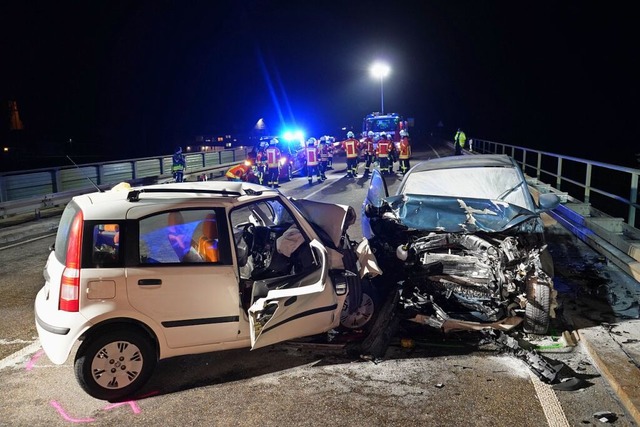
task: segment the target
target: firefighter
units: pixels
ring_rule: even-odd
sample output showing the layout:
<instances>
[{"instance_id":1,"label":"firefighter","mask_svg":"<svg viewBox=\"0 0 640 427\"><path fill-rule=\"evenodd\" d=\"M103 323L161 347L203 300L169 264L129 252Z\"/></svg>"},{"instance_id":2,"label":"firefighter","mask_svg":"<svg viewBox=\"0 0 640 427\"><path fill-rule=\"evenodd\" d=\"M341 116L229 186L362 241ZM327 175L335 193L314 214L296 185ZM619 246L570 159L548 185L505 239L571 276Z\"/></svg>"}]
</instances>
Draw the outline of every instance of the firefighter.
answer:
<instances>
[{"instance_id":1,"label":"firefighter","mask_svg":"<svg viewBox=\"0 0 640 427\"><path fill-rule=\"evenodd\" d=\"M371 170L371 166L375 160L375 147L373 139L374 135L374 131L369 131L366 137L363 142L363 146L365 159L365 165L364 176L366 177L370 174Z\"/></svg>"},{"instance_id":2,"label":"firefighter","mask_svg":"<svg viewBox=\"0 0 640 427\"><path fill-rule=\"evenodd\" d=\"M347 177L357 177L358 153L359 141L354 137L354 133L350 130L347 134L347 139L341 142L343 148L346 154L347 162Z\"/></svg>"},{"instance_id":3,"label":"firefighter","mask_svg":"<svg viewBox=\"0 0 640 427\"><path fill-rule=\"evenodd\" d=\"M182 148L178 146L172 158L172 172L175 182L183 182L184 172L186 169L186 161L185 157L182 153Z\"/></svg>"},{"instance_id":4,"label":"firefighter","mask_svg":"<svg viewBox=\"0 0 640 427\"><path fill-rule=\"evenodd\" d=\"M240 164L233 166L226 171L225 175L228 181L250 181L249 177L252 171L251 168L251 161L247 160Z\"/></svg>"},{"instance_id":5,"label":"firefighter","mask_svg":"<svg viewBox=\"0 0 640 427\"><path fill-rule=\"evenodd\" d=\"M380 134L380 139L378 142L377 152L377 156L379 163L380 170L383 175L389 173L389 160L390 142L387 138L387 136L384 132Z\"/></svg>"},{"instance_id":6,"label":"firefighter","mask_svg":"<svg viewBox=\"0 0 640 427\"><path fill-rule=\"evenodd\" d=\"M387 171L389 174L393 174L393 168L394 162L398 161L397 160L398 153L397 152L397 148L393 139L393 135L389 134L390 135L386 135L389 142L389 147L388 164Z\"/></svg>"},{"instance_id":7,"label":"firefighter","mask_svg":"<svg viewBox=\"0 0 640 427\"><path fill-rule=\"evenodd\" d=\"M461 128L458 128L458 129L454 137L454 155L462 155L462 150L465 146L466 142L466 136L464 132Z\"/></svg>"},{"instance_id":8,"label":"firefighter","mask_svg":"<svg viewBox=\"0 0 640 427\"><path fill-rule=\"evenodd\" d=\"M328 139L327 148L328 152L328 156L327 169L332 170L333 170L333 159L334 151L335 145L334 147L335 141L335 137L331 136Z\"/></svg>"},{"instance_id":9,"label":"firefighter","mask_svg":"<svg viewBox=\"0 0 640 427\"><path fill-rule=\"evenodd\" d=\"M322 181L326 180L326 177L325 173L328 167L328 160L329 156L328 151L328 145L327 141L328 137L322 136L318 145L318 152L320 157L318 167L320 175Z\"/></svg>"},{"instance_id":10,"label":"firefighter","mask_svg":"<svg viewBox=\"0 0 640 427\"><path fill-rule=\"evenodd\" d=\"M273 188L279 187L279 170L281 153L278 147L279 140L276 138L271 139L269 147L266 150L266 161L268 172L268 186L271 186Z\"/></svg>"},{"instance_id":11,"label":"firefighter","mask_svg":"<svg viewBox=\"0 0 640 427\"><path fill-rule=\"evenodd\" d=\"M255 166L255 175L259 184L264 186L264 179L267 174L267 168L266 164L267 156L266 151L269 145L267 141L261 141L256 155Z\"/></svg>"},{"instance_id":12,"label":"firefighter","mask_svg":"<svg viewBox=\"0 0 640 427\"><path fill-rule=\"evenodd\" d=\"M405 130L401 130L400 133L401 139L399 153L399 164L400 162L399 170L404 176L410 168L410 164L409 160L411 155L411 149L408 132Z\"/></svg>"},{"instance_id":13,"label":"firefighter","mask_svg":"<svg viewBox=\"0 0 640 427\"><path fill-rule=\"evenodd\" d=\"M305 149L305 156L308 182L311 186L313 179L314 173L317 177L317 179L320 183L322 181L321 176L319 170L319 151L316 138L311 137L307 141L307 145Z\"/></svg>"}]
</instances>

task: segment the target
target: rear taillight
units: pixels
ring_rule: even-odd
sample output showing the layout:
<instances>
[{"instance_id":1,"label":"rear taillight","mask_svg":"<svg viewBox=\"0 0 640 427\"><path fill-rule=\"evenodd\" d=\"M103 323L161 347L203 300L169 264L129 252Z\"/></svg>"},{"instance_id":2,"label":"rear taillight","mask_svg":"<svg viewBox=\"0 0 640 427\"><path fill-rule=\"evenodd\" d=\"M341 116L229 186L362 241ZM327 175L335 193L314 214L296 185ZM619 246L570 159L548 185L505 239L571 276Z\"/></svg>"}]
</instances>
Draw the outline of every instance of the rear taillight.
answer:
<instances>
[{"instance_id":1,"label":"rear taillight","mask_svg":"<svg viewBox=\"0 0 640 427\"><path fill-rule=\"evenodd\" d=\"M79 311L80 274L82 241L83 215L81 211L76 214L73 220L68 237L69 241L67 246L65 267L62 274L59 302L59 309L64 311L75 312Z\"/></svg>"}]
</instances>

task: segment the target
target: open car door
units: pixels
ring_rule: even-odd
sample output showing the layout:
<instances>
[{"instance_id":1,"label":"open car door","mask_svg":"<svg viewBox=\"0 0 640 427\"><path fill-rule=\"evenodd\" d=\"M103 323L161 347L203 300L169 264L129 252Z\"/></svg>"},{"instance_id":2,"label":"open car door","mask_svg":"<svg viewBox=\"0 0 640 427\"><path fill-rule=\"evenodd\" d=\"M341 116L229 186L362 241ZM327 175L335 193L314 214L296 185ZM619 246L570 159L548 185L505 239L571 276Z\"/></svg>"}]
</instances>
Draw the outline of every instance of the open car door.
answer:
<instances>
[{"instance_id":1,"label":"open car door","mask_svg":"<svg viewBox=\"0 0 640 427\"><path fill-rule=\"evenodd\" d=\"M361 226L363 237L369 239L372 237L373 233L370 226L368 217L365 213L366 206L371 205L376 208L380 208L382 206L383 200L389 196L386 182L380 172L376 169L373 169L368 192L361 209Z\"/></svg>"},{"instance_id":2,"label":"open car door","mask_svg":"<svg viewBox=\"0 0 640 427\"><path fill-rule=\"evenodd\" d=\"M328 331L338 325L344 297L338 296L328 277L328 263L326 250L322 244L316 240L312 240L309 244L313 255L318 261L317 268L312 271L299 275L261 280L254 283L252 294L252 304L248 311L250 324L251 345L253 349L296 338L314 335Z\"/></svg>"}]
</instances>

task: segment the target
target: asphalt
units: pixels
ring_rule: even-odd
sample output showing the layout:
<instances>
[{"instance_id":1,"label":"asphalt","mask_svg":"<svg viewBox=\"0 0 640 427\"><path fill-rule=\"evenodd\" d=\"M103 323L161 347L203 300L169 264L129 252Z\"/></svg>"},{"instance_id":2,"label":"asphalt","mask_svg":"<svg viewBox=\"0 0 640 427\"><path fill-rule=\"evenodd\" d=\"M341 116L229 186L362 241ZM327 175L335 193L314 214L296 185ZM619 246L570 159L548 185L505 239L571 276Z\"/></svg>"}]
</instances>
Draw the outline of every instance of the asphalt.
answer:
<instances>
[{"instance_id":1,"label":"asphalt","mask_svg":"<svg viewBox=\"0 0 640 427\"><path fill-rule=\"evenodd\" d=\"M594 326L581 326L576 328L575 333L570 334L577 341L571 344L584 346L592 358L601 375L606 379L631 417L640 425L640 319L635 319L618 321L614 323L604 323ZM30 240L54 235L57 229L61 209L54 208L40 213L39 218L32 214L19 215L8 218L0 218L0 250Z\"/></svg>"}]
</instances>

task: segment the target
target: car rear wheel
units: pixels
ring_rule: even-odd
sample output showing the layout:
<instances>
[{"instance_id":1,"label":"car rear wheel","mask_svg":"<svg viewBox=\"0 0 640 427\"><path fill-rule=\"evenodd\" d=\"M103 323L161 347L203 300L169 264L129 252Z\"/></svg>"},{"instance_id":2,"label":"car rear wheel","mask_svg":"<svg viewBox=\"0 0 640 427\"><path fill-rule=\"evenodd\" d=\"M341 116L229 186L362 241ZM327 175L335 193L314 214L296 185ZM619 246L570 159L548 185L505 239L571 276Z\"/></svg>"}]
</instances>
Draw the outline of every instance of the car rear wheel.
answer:
<instances>
[{"instance_id":1,"label":"car rear wheel","mask_svg":"<svg viewBox=\"0 0 640 427\"><path fill-rule=\"evenodd\" d=\"M538 279L537 277L531 276L527 278L527 303L525 309L524 331L528 333L537 334L545 334L548 329L550 321L551 288L549 283Z\"/></svg>"},{"instance_id":2,"label":"car rear wheel","mask_svg":"<svg viewBox=\"0 0 640 427\"><path fill-rule=\"evenodd\" d=\"M123 329L118 329L104 334L96 334L84 341L77 352L74 365L76 378L80 385L87 393L95 398L105 400L119 400L130 396L141 388L149 379L157 363L157 358L151 340L142 333Z\"/></svg>"}]
</instances>

